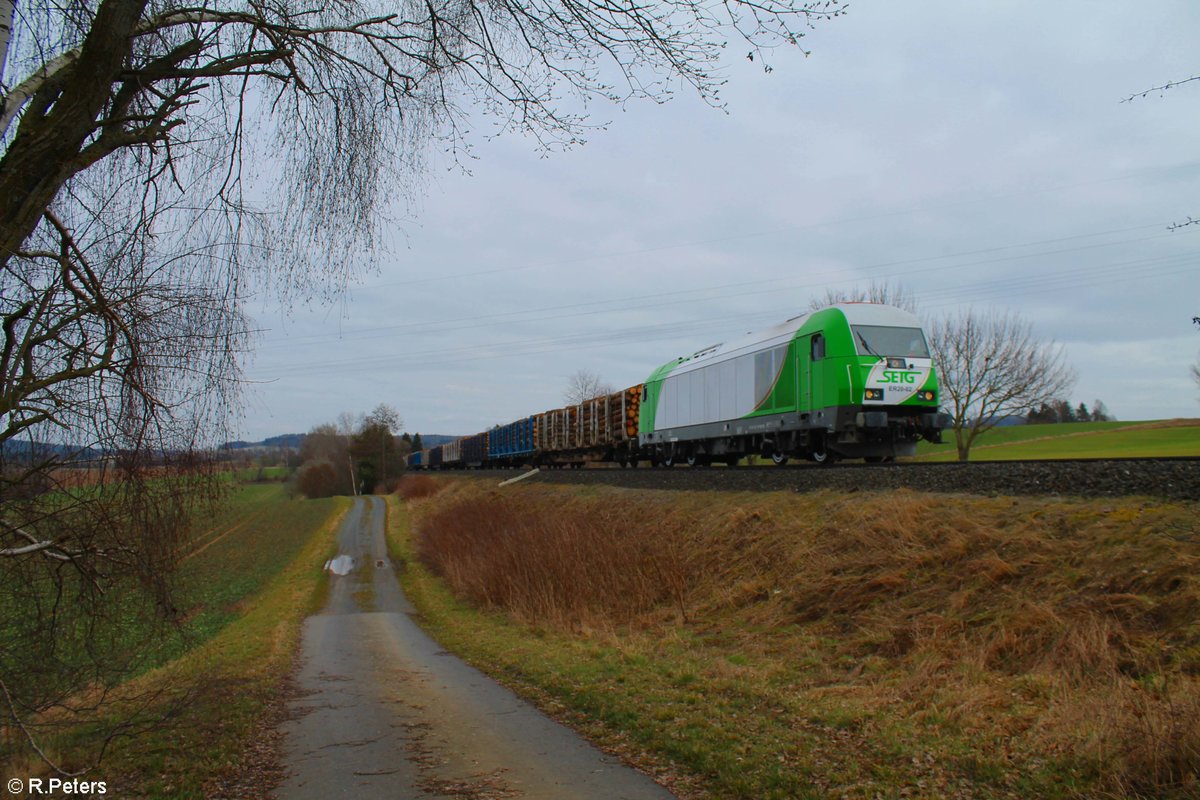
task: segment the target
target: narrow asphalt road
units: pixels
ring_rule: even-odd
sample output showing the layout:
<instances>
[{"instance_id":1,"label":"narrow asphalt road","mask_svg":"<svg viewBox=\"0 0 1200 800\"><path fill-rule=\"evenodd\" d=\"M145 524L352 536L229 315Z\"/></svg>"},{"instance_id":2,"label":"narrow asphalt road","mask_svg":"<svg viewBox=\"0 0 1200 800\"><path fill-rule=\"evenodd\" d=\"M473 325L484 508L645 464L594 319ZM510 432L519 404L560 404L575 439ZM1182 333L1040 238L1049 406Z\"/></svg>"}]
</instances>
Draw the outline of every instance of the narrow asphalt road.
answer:
<instances>
[{"instance_id":1,"label":"narrow asphalt road","mask_svg":"<svg viewBox=\"0 0 1200 800\"><path fill-rule=\"evenodd\" d=\"M451 798L641 799L673 797L666 789L607 755L470 666L444 651L411 618L415 611L402 592L387 554L384 535L385 507L380 497L359 498L339 532L339 559L334 565L328 603L322 612L305 621L298 684L302 692L290 702L290 719L284 723L284 761L290 777L275 791L280 800Z\"/></svg>"}]
</instances>

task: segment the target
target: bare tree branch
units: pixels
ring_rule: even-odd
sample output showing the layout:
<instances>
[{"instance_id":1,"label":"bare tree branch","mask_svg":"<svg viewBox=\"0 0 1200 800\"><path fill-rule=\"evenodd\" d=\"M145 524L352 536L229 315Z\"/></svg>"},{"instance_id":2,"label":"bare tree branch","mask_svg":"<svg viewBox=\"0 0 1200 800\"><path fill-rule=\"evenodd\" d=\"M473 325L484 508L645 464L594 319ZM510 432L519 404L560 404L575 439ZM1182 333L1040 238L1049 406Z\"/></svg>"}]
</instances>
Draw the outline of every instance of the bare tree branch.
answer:
<instances>
[{"instance_id":1,"label":"bare tree branch","mask_svg":"<svg viewBox=\"0 0 1200 800\"><path fill-rule=\"evenodd\" d=\"M1148 89L1131 95L1123 99L1121 102L1126 103L1131 102L1136 99L1143 99L1153 93L1160 93L1194 81L1200 80L1200 75L1198 75L1175 81L1171 81L1159 86Z\"/></svg>"},{"instance_id":2,"label":"bare tree branch","mask_svg":"<svg viewBox=\"0 0 1200 800\"><path fill-rule=\"evenodd\" d=\"M569 377L567 387L564 391L564 402L568 405L576 405L595 398L611 394L615 391L611 385L606 382L596 373L586 370L580 370Z\"/></svg>"}]
</instances>

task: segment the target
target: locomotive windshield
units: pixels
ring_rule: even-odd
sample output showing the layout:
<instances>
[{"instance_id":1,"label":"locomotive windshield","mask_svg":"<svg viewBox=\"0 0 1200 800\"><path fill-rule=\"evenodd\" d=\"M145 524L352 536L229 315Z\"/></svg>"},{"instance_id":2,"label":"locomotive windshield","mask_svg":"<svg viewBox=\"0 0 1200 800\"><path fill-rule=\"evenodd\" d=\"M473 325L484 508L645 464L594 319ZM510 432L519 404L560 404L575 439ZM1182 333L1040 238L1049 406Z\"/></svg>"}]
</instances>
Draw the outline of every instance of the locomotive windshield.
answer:
<instances>
[{"instance_id":1,"label":"locomotive windshield","mask_svg":"<svg viewBox=\"0 0 1200 800\"><path fill-rule=\"evenodd\" d=\"M894 356L913 358L929 358L930 354L921 328L908 328L859 325L852 327L856 347L860 355L872 355L881 357Z\"/></svg>"}]
</instances>

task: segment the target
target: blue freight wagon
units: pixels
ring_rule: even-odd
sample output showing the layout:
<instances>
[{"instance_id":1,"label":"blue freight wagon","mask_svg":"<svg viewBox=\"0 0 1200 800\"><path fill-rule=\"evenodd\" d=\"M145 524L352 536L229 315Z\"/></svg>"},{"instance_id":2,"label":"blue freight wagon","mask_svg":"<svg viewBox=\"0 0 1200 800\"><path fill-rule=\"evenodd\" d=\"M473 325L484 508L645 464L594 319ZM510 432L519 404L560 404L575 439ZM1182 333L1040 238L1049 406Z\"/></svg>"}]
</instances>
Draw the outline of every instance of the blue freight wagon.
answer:
<instances>
[{"instance_id":1,"label":"blue freight wagon","mask_svg":"<svg viewBox=\"0 0 1200 800\"><path fill-rule=\"evenodd\" d=\"M492 429L489 433L488 444L488 460L509 464L519 463L524 457L533 454L534 448L535 417L531 416Z\"/></svg>"}]
</instances>

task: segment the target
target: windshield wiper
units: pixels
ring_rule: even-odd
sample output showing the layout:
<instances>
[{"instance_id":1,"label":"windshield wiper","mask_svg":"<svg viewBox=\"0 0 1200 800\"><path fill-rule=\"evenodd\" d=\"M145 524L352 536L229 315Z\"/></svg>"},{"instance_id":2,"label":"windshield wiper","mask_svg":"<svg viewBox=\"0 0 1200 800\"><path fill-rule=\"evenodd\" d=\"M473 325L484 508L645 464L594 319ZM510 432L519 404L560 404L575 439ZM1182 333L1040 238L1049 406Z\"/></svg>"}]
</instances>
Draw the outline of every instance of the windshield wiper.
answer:
<instances>
[{"instance_id":1,"label":"windshield wiper","mask_svg":"<svg viewBox=\"0 0 1200 800\"><path fill-rule=\"evenodd\" d=\"M869 344L861 332L856 332L857 337L864 347L869 354L874 355L878 357L882 357Z\"/></svg>"}]
</instances>

